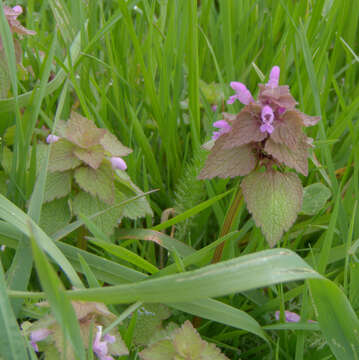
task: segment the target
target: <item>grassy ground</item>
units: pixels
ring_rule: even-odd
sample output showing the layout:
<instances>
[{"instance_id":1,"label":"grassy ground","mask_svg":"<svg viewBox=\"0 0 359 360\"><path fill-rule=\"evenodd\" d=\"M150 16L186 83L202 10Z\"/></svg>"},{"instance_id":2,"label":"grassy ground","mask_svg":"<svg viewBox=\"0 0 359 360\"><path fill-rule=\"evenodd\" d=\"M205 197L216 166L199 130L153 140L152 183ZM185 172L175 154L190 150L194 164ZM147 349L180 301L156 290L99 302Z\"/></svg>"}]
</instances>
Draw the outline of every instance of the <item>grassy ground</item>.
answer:
<instances>
[{"instance_id":1,"label":"grassy ground","mask_svg":"<svg viewBox=\"0 0 359 360\"><path fill-rule=\"evenodd\" d=\"M2 156L2 185L0 204L0 243L7 246L1 257L3 272L0 276L0 345L9 359L29 359L16 323L42 316L32 304L40 298L47 298L64 331L79 348L78 324L65 316L69 303L60 281L67 288L95 287L91 291L81 290L68 293L71 299L102 301L123 305L112 308L120 318L128 305L151 302L167 304L172 308L171 321L181 324L187 319L192 319L203 339L215 343L231 359L359 359L359 322L356 313L359 309L359 265L355 254L359 239L359 217L357 213L359 156L358 125L359 92L358 81L358 30L359 10L354 1L216 0L113 0L103 1L29 0L20 2L26 11L18 20L38 34L20 40L23 51L23 67L16 66L14 49L4 15L0 16L4 58L10 66L0 77L10 83L0 102L2 147L14 153L9 164L5 150ZM258 82L264 82L274 64L281 67L280 83L289 85L301 111L322 117L317 126L305 130L313 138L315 146L310 156L308 177L301 176L303 186L321 182L331 190L330 199L311 216L302 214L277 246L291 251L274 250L270 253L261 253L269 247L260 230L253 223L243 202L227 236L222 260L232 260L208 269L229 206L238 180L199 181L197 177L207 154L199 146L211 137L213 121L220 119L222 111L236 113L241 104L226 105L226 101L233 92L229 86L230 81L242 81L255 94ZM155 189L148 197L154 216L147 215L134 221L125 219L108 241L139 256L132 261L105 248L77 241L87 230L66 224L53 236L48 236L35 226L40 221L46 170L36 169L36 144L44 143L43 128L53 129L55 121L68 118L73 109L114 134L133 151L126 159L131 180L145 192ZM133 341L133 316L129 326L122 325L121 333L131 351L127 359L138 359L139 348ZM274 311L292 310L302 316L302 323L286 323L274 320ZM162 248L147 240L162 239ZM198 270L196 277L183 272ZM96 239L102 234L89 229ZM77 357L85 358L84 352L78 351ZM2 2L15 7L14 1ZM306 323L307 318L320 323ZM178 273L173 279L164 276Z\"/></svg>"}]
</instances>

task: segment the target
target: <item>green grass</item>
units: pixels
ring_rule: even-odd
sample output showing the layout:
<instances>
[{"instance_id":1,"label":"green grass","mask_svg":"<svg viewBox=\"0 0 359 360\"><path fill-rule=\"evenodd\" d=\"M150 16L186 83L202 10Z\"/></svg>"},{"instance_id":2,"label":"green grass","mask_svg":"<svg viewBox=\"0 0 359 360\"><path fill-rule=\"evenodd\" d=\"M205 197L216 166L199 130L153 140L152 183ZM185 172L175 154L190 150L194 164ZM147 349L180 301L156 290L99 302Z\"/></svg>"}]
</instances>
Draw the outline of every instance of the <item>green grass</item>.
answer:
<instances>
[{"instance_id":1,"label":"green grass","mask_svg":"<svg viewBox=\"0 0 359 360\"><path fill-rule=\"evenodd\" d=\"M217 0L111 0L107 1L19 0L25 11L19 18L23 25L36 31L37 35L20 38L24 69L16 67L14 43L4 13L0 10L0 28L3 47L2 55L8 65L8 95L0 100L0 122L1 150L0 243L7 247L0 255L0 355L11 354L9 359L37 358L30 352L24 354L24 343L18 324L36 318L31 311L34 302L46 297L64 332L71 340L79 359L86 359L77 322L73 321L69 299L107 301L121 321L137 309L136 303L155 302L166 304L172 309L171 321L181 324L187 319L194 320L202 337L220 347L229 359L359 359L359 301L357 247L359 236L358 200L359 196L359 67L358 25L359 10L354 1ZM220 119L222 111L234 113L240 110L241 104L226 105L226 101L232 93L230 81L242 81L254 93L274 65L281 66L280 83L289 85L301 111L322 117L317 126L306 129L307 135L313 137L315 146L310 157L308 177L300 176L304 186L319 182L331 188L331 196L325 207L313 216L300 215L291 229L283 237L277 249L271 250L282 259L263 266L268 246L260 230L256 228L242 202L228 234L220 233L238 181L219 179L200 181L197 177L205 158L199 146L211 137L213 121ZM119 230L108 238L89 219L65 226L51 237L39 227L49 159L38 165L35 146L44 142L43 126L53 130L59 120L68 118L73 108L100 126L108 129L134 152L126 158L129 177L145 192L157 189L147 196L154 213L153 217L123 221ZM273 318L276 310L290 310L319 323L279 323ZM138 359L139 348L133 344L134 316L129 326L120 327L122 336L131 349L128 359ZM76 245L84 222L94 238L89 239L85 250ZM229 262L210 265L215 248L226 239L222 260ZM216 83L217 96L208 95L210 83ZM8 163L5 147L11 148L13 155ZM162 215L172 207L176 210L169 218ZM210 109L215 103L219 108L216 113ZM15 1L1 2L15 7Z\"/></svg>"}]
</instances>

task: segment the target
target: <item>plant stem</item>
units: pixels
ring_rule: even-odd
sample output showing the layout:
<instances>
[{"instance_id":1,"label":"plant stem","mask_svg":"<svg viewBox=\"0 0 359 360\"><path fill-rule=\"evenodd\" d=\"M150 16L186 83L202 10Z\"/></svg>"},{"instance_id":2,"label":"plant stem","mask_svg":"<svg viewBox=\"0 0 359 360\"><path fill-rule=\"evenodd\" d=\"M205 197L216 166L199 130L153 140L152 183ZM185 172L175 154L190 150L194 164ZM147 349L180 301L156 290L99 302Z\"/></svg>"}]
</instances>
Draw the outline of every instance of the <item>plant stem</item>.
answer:
<instances>
[{"instance_id":1,"label":"plant stem","mask_svg":"<svg viewBox=\"0 0 359 360\"><path fill-rule=\"evenodd\" d=\"M243 198L241 189L239 183L236 193L230 206L226 214L220 233L219 237L223 237L230 232L235 224L238 214L242 206L243 202ZM216 263L220 261L222 256L223 251L225 244L224 240L221 244L219 244L215 250L211 263Z\"/></svg>"}]
</instances>

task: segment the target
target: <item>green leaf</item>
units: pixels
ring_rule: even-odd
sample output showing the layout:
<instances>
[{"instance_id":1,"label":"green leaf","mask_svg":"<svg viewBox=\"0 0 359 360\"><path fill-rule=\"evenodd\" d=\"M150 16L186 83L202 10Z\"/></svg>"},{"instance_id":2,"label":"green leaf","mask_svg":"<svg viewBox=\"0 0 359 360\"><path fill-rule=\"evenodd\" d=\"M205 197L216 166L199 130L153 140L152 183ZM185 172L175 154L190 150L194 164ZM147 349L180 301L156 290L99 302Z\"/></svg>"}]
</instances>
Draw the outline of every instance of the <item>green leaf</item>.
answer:
<instances>
[{"instance_id":1,"label":"green leaf","mask_svg":"<svg viewBox=\"0 0 359 360\"><path fill-rule=\"evenodd\" d=\"M312 279L309 284L318 318L318 320L321 330L327 341L336 359L341 360L359 359L359 321L349 301L340 288L331 281L327 280L323 280L319 281Z\"/></svg>"},{"instance_id":2,"label":"green leaf","mask_svg":"<svg viewBox=\"0 0 359 360\"><path fill-rule=\"evenodd\" d=\"M13 154L11 150L8 147L4 146L2 147L1 160L1 164L4 169L5 173L10 174L11 172L13 158Z\"/></svg>"},{"instance_id":3,"label":"green leaf","mask_svg":"<svg viewBox=\"0 0 359 360\"><path fill-rule=\"evenodd\" d=\"M44 198L44 202L49 202L66 196L70 193L71 189L71 181L72 175L70 171L61 172L57 170L56 172L48 173L47 176L46 181Z\"/></svg>"},{"instance_id":4,"label":"green leaf","mask_svg":"<svg viewBox=\"0 0 359 360\"><path fill-rule=\"evenodd\" d=\"M126 303L140 301L145 303L154 302L167 304L192 301L212 297L216 297L250 290L283 282L311 278L322 278L304 260L290 250L284 249L270 249L211 265L205 266L200 269L172 275L165 276L135 283L95 289L69 291L68 295L72 300L102 301L109 304Z\"/></svg>"},{"instance_id":5,"label":"green leaf","mask_svg":"<svg viewBox=\"0 0 359 360\"><path fill-rule=\"evenodd\" d=\"M139 217L143 217L147 215L153 216L152 210L145 196L143 196L128 203L123 206L123 216L132 219L136 219ZM121 201L134 197L134 196L143 194L143 192L133 183L128 175L123 171L117 171L116 174L118 175L115 182L116 188L120 193L124 196Z\"/></svg>"},{"instance_id":6,"label":"green leaf","mask_svg":"<svg viewBox=\"0 0 359 360\"><path fill-rule=\"evenodd\" d=\"M0 171L0 194L6 195L7 191L7 185L8 177L5 173L4 171Z\"/></svg>"},{"instance_id":7,"label":"green leaf","mask_svg":"<svg viewBox=\"0 0 359 360\"><path fill-rule=\"evenodd\" d=\"M161 340L150 346L144 350L139 353L140 358L143 360L172 360L176 354L176 351L173 344L171 340Z\"/></svg>"},{"instance_id":8,"label":"green leaf","mask_svg":"<svg viewBox=\"0 0 359 360\"><path fill-rule=\"evenodd\" d=\"M57 231L64 227L64 226L70 222L71 218L71 214L67 198L62 198L60 199L56 199L43 205L41 213L40 223L40 227L49 235L53 234Z\"/></svg>"},{"instance_id":9,"label":"green leaf","mask_svg":"<svg viewBox=\"0 0 359 360\"><path fill-rule=\"evenodd\" d=\"M73 202L73 212L78 215L82 214L88 217L96 213L106 209L110 207L110 205L102 201L97 198L92 196L88 193L80 191L76 196ZM123 213L123 207L117 207L101 215L100 215L93 219L93 221L104 233L108 235L113 233L114 229L117 225ZM119 202L118 196L115 192L115 203Z\"/></svg>"},{"instance_id":10,"label":"green leaf","mask_svg":"<svg viewBox=\"0 0 359 360\"><path fill-rule=\"evenodd\" d=\"M132 149L128 148L121 143L116 137L116 136L107 131L106 132L102 138L100 139L100 143L103 147L105 151L109 152L112 156L117 156L121 157L129 155L132 151Z\"/></svg>"},{"instance_id":11,"label":"green leaf","mask_svg":"<svg viewBox=\"0 0 359 360\"><path fill-rule=\"evenodd\" d=\"M73 169L80 165L81 161L74 155L75 146L68 141L64 139L60 139L60 140L52 144L50 150L50 154L48 170L51 172L60 171L64 171L68 170Z\"/></svg>"},{"instance_id":12,"label":"green leaf","mask_svg":"<svg viewBox=\"0 0 359 360\"><path fill-rule=\"evenodd\" d=\"M135 326L132 339L133 343L137 345L147 345L156 332L162 329L162 321L170 317L171 313L169 309L165 305L159 304L147 304L138 309L137 312L136 324Z\"/></svg>"},{"instance_id":13,"label":"green leaf","mask_svg":"<svg viewBox=\"0 0 359 360\"><path fill-rule=\"evenodd\" d=\"M91 121L86 118L75 112L72 112L70 118L67 123L66 130L66 139L82 148L90 148L100 144L100 140L105 134L106 130L104 129L97 128L93 121Z\"/></svg>"},{"instance_id":14,"label":"green leaf","mask_svg":"<svg viewBox=\"0 0 359 360\"><path fill-rule=\"evenodd\" d=\"M113 171L109 162L104 162L98 169L94 169L89 167L81 167L75 170L74 176L76 181L81 188L95 197L98 196L99 199L109 204L113 204L114 200L115 192L113 178Z\"/></svg>"},{"instance_id":15,"label":"green leaf","mask_svg":"<svg viewBox=\"0 0 359 360\"><path fill-rule=\"evenodd\" d=\"M241 176L248 175L255 167L256 163L256 159L251 145L245 145L228 149L224 148L225 138L223 134L216 142L207 159L204 167L201 171L198 178L201 179L210 179L216 176L223 178Z\"/></svg>"},{"instance_id":16,"label":"green leaf","mask_svg":"<svg viewBox=\"0 0 359 360\"><path fill-rule=\"evenodd\" d=\"M6 55L4 49L1 49L0 52L0 98L7 98L11 83L9 75L8 63L7 62Z\"/></svg>"},{"instance_id":17,"label":"green leaf","mask_svg":"<svg viewBox=\"0 0 359 360\"><path fill-rule=\"evenodd\" d=\"M303 202L301 212L306 215L314 215L318 213L325 205L327 201L331 196L331 190L322 183L315 183L308 186L303 189Z\"/></svg>"},{"instance_id":18,"label":"green leaf","mask_svg":"<svg viewBox=\"0 0 359 360\"><path fill-rule=\"evenodd\" d=\"M1 262L0 263L0 358L3 357L3 359L20 360L24 360L28 359L24 338L20 331L16 318L14 314L8 297L6 291L7 291L7 287Z\"/></svg>"},{"instance_id":19,"label":"green leaf","mask_svg":"<svg viewBox=\"0 0 359 360\"><path fill-rule=\"evenodd\" d=\"M272 170L266 170L265 172L257 171L244 178L241 185L243 193L249 212L253 215L256 225L261 228L270 246L273 247L280 239L284 231L288 230L294 222L301 208L302 200L302 187L299 177L294 173L282 173Z\"/></svg>"},{"instance_id":20,"label":"green leaf","mask_svg":"<svg viewBox=\"0 0 359 360\"><path fill-rule=\"evenodd\" d=\"M74 150L74 154L81 160L91 167L96 170L100 165L102 161L104 158L104 151L101 145L96 145L86 149L81 148L77 148Z\"/></svg>"},{"instance_id":21,"label":"green leaf","mask_svg":"<svg viewBox=\"0 0 359 360\"><path fill-rule=\"evenodd\" d=\"M143 351L139 354L141 359L146 360L170 360L174 359L199 360L228 360L214 344L207 343L206 341L202 340L199 334L193 327L191 323L187 320L180 329L174 330L165 340L161 340Z\"/></svg>"}]
</instances>

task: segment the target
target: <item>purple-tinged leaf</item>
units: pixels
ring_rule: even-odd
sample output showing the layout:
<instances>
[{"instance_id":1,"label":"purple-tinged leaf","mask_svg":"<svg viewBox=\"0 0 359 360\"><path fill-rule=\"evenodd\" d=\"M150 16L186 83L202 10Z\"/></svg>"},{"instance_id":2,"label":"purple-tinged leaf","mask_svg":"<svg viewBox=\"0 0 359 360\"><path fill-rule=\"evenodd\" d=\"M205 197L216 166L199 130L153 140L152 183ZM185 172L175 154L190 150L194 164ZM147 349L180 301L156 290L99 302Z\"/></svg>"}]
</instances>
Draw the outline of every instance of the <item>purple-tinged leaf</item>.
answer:
<instances>
[{"instance_id":1,"label":"purple-tinged leaf","mask_svg":"<svg viewBox=\"0 0 359 360\"><path fill-rule=\"evenodd\" d=\"M81 188L95 197L97 196L98 198L108 204L113 204L114 200L114 193L115 191L113 179L113 172L111 166L108 162L103 162L100 167L96 170L90 167L84 166L79 168L75 170L74 176L76 181Z\"/></svg>"},{"instance_id":2,"label":"purple-tinged leaf","mask_svg":"<svg viewBox=\"0 0 359 360\"><path fill-rule=\"evenodd\" d=\"M94 169L98 169L104 158L104 151L102 146L100 145L95 145L95 146L85 149L77 147L74 151L74 154L81 160Z\"/></svg>"},{"instance_id":3,"label":"purple-tinged leaf","mask_svg":"<svg viewBox=\"0 0 359 360\"><path fill-rule=\"evenodd\" d=\"M310 116L306 114L299 111L300 110L294 110L301 119L304 126L307 127L316 125L320 120L321 119L320 116Z\"/></svg>"},{"instance_id":4,"label":"purple-tinged leaf","mask_svg":"<svg viewBox=\"0 0 359 360\"><path fill-rule=\"evenodd\" d=\"M64 139L60 139L60 140L52 144L51 146L49 162L48 170L51 172L60 171L64 171L76 168L82 163L74 154L75 145Z\"/></svg>"},{"instance_id":5,"label":"purple-tinged leaf","mask_svg":"<svg viewBox=\"0 0 359 360\"><path fill-rule=\"evenodd\" d=\"M281 163L291 168L292 168L306 176L308 175L308 160L307 162L309 145L306 141L306 137L302 135L302 139L297 143L296 147L291 149L283 144L275 143L270 137L266 142L264 150L276 160Z\"/></svg>"},{"instance_id":6,"label":"purple-tinged leaf","mask_svg":"<svg viewBox=\"0 0 359 360\"><path fill-rule=\"evenodd\" d=\"M260 127L262 123L260 116L261 116L261 107L258 105L252 104L245 107L236 117L231 123L232 129L230 132L221 136L221 140L223 141L223 148L228 149L248 144L251 142L259 142L263 140L267 137L267 134L260 131Z\"/></svg>"},{"instance_id":7,"label":"purple-tinged leaf","mask_svg":"<svg viewBox=\"0 0 359 360\"><path fill-rule=\"evenodd\" d=\"M243 176L248 174L255 168L257 160L251 145L246 145L227 149L223 148L223 142L226 140L221 138L217 140L208 157L204 166L199 175L199 179L209 179L217 176L223 178L230 177Z\"/></svg>"},{"instance_id":8,"label":"purple-tinged leaf","mask_svg":"<svg viewBox=\"0 0 359 360\"><path fill-rule=\"evenodd\" d=\"M109 152L112 156L116 156L121 157L126 156L132 153L132 149L128 148L121 143L114 135L107 131L106 132L102 138L100 139L100 143L103 147L105 151Z\"/></svg>"},{"instance_id":9,"label":"purple-tinged leaf","mask_svg":"<svg viewBox=\"0 0 359 360\"><path fill-rule=\"evenodd\" d=\"M285 112L281 119L275 123L274 130L270 138L275 142L279 144L283 144L287 146L291 149L295 149L298 145L298 142L302 140L303 136L302 129L302 122L298 115L296 111L290 110Z\"/></svg>"},{"instance_id":10,"label":"purple-tinged leaf","mask_svg":"<svg viewBox=\"0 0 359 360\"><path fill-rule=\"evenodd\" d=\"M262 104L274 104L281 108L289 109L294 109L297 103L290 93L289 88L287 85L275 87L271 87L260 84L259 86L260 90L258 98Z\"/></svg>"},{"instance_id":11,"label":"purple-tinged leaf","mask_svg":"<svg viewBox=\"0 0 359 360\"><path fill-rule=\"evenodd\" d=\"M69 141L77 145L82 148L89 148L100 144L100 141L104 136L107 130L103 129L97 128L93 121L91 121L77 113L72 112L70 118L67 123L66 129L65 136Z\"/></svg>"},{"instance_id":12,"label":"purple-tinged leaf","mask_svg":"<svg viewBox=\"0 0 359 360\"><path fill-rule=\"evenodd\" d=\"M302 204L303 191L300 179L295 173L283 173L272 170L268 170L264 172L257 171L249 175L243 180L241 185L244 198L247 204L247 208L252 215L257 226L261 228L265 236L268 243L272 247L279 241L284 231L288 230L294 222L301 208Z\"/></svg>"}]
</instances>

